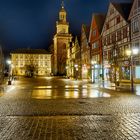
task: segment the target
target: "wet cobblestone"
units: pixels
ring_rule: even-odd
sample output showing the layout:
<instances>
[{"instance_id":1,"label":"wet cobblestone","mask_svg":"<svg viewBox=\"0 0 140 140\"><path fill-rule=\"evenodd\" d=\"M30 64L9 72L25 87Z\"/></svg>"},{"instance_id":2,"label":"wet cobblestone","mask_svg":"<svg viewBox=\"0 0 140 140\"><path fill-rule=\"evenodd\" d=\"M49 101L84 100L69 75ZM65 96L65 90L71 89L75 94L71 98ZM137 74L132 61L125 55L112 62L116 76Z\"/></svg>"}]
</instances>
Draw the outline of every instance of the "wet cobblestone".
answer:
<instances>
[{"instance_id":1,"label":"wet cobblestone","mask_svg":"<svg viewBox=\"0 0 140 140\"><path fill-rule=\"evenodd\" d=\"M24 94L19 92L18 90L15 95L13 94L9 96L9 93L4 96L3 95L0 99L0 116L43 116L48 115L46 116L66 115L97 115L104 114L102 115L115 114L119 114L124 113L122 114L135 113L139 113L140 111L140 98L139 96L129 95L119 96L108 98L103 98L83 99L68 99L48 100L37 100L30 98L29 98L31 93L29 92L24 93ZM26 94L26 97L23 96Z\"/></svg>"},{"instance_id":2,"label":"wet cobblestone","mask_svg":"<svg viewBox=\"0 0 140 140\"><path fill-rule=\"evenodd\" d=\"M139 140L140 138L140 130L139 132L140 126L140 114L138 113L136 114L131 114L127 115L123 114L116 116L105 115L99 116L100 115L78 116L53 116L45 117L41 116L35 117L15 117L17 116L11 117L0 117L0 124L1 128L0 135L0 139L3 140L7 139L10 140L27 140L25 139L33 140L37 140L35 139L42 140L50 139L55 140L59 139L62 140L70 140L74 139L79 140L112 140L129 140L127 139Z\"/></svg>"},{"instance_id":3,"label":"wet cobblestone","mask_svg":"<svg viewBox=\"0 0 140 140\"><path fill-rule=\"evenodd\" d=\"M26 86L26 81L20 86L18 85L6 87L0 97L0 140L140 140L140 97L133 94L127 93L117 92L113 92L109 90L104 91L112 96L108 98L98 97L100 98L82 98L72 99L66 99L62 98L56 99L40 99L32 98L32 90L34 89L33 85ZM56 90L61 93L63 85L61 88ZM98 90L100 93L100 88ZM103 92L104 92L102 88L101 90Z\"/></svg>"}]
</instances>

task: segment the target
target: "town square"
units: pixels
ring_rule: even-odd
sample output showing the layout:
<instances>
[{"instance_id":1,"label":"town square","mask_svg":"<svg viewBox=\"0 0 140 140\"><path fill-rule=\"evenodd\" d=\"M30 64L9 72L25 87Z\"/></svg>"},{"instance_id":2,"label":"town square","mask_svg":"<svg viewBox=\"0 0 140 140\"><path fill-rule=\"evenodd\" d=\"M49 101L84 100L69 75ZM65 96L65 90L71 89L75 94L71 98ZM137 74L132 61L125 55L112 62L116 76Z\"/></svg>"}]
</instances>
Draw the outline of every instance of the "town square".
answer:
<instances>
[{"instance_id":1,"label":"town square","mask_svg":"<svg viewBox=\"0 0 140 140\"><path fill-rule=\"evenodd\" d=\"M111 1L107 0L103 1L96 1L55 0L29 1L25 0L21 2L14 0L11 4L10 0L6 2L0 1L0 94L0 140L140 140L140 48L140 0L117 0Z\"/></svg>"}]
</instances>

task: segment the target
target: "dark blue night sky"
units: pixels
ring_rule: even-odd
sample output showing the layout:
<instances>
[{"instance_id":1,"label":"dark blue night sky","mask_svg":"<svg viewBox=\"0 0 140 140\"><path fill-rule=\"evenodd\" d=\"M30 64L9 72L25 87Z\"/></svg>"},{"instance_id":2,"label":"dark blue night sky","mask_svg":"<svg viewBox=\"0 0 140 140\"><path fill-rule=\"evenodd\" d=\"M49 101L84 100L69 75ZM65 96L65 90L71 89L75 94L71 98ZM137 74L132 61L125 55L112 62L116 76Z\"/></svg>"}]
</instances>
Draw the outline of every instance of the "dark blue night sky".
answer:
<instances>
[{"instance_id":1,"label":"dark blue night sky","mask_svg":"<svg viewBox=\"0 0 140 140\"><path fill-rule=\"evenodd\" d=\"M9 51L10 51L14 49L23 47L40 48L46 48L47 50L48 46L52 43L53 36L55 33L55 25L56 21L58 18L58 13L60 9L61 5L61 0L0 0L0 39L1 43L4 47L4 50ZM102 12L102 13L107 11L108 5L109 0L66 0L64 1L65 5L65 8L68 14L67 19L70 23L70 29L72 33L72 34L76 34L80 33L81 29L81 24L84 23L90 25L91 17L92 17L92 13L96 12ZM128 2L131 0L115 0L118 1Z\"/></svg>"}]
</instances>

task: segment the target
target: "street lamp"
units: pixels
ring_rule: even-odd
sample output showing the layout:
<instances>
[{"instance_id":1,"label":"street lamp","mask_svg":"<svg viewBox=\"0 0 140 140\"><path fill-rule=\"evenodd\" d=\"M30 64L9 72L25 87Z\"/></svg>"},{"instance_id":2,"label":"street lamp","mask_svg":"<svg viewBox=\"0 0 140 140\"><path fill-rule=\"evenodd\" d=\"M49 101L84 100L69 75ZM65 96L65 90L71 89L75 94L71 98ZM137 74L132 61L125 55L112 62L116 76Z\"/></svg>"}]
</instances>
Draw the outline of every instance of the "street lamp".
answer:
<instances>
[{"instance_id":1,"label":"street lamp","mask_svg":"<svg viewBox=\"0 0 140 140\"><path fill-rule=\"evenodd\" d=\"M137 48L135 48L131 50L127 50L126 53L128 57L129 55L130 59L130 67L131 77L130 81L131 79L131 91L134 92L134 83L133 74L134 76L133 71L133 55L137 55L139 51Z\"/></svg>"}]
</instances>

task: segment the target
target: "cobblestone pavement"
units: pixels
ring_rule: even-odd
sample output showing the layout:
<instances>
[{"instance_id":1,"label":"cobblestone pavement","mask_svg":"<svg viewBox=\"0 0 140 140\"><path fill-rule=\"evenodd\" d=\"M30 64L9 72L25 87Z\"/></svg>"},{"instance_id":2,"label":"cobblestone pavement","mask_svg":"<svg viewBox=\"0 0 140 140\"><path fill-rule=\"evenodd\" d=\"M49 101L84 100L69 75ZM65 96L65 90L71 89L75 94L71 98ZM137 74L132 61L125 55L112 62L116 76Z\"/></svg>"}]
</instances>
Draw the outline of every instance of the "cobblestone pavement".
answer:
<instances>
[{"instance_id":1,"label":"cobblestone pavement","mask_svg":"<svg viewBox=\"0 0 140 140\"><path fill-rule=\"evenodd\" d=\"M140 140L140 97L134 94L117 92L110 90L104 89L100 89L86 82L77 82L69 80L61 83L58 79L54 79L55 83L51 80L39 79L34 80L30 79L27 81L24 79L18 81L12 85L1 89L0 94L0 140L66 140ZM79 95L80 94L90 93L90 89L93 93L97 93L101 96L83 96L81 95L77 96L77 90ZM55 98L46 98L46 96L44 96L44 92L40 92L40 90L44 91L50 97L50 90L53 91ZM75 96L71 96L68 99L63 97L63 93L76 93L76 99ZM110 96L102 97L101 95L105 93ZM35 90L38 95L33 96ZM44 98L37 98L42 97L42 93Z\"/></svg>"}]
</instances>

